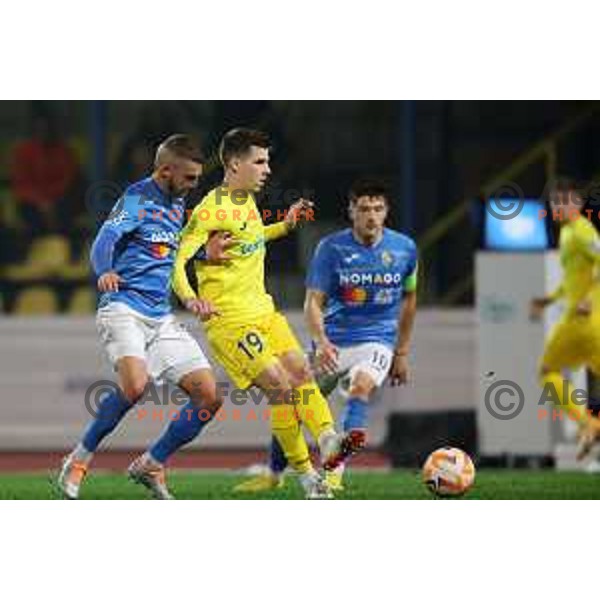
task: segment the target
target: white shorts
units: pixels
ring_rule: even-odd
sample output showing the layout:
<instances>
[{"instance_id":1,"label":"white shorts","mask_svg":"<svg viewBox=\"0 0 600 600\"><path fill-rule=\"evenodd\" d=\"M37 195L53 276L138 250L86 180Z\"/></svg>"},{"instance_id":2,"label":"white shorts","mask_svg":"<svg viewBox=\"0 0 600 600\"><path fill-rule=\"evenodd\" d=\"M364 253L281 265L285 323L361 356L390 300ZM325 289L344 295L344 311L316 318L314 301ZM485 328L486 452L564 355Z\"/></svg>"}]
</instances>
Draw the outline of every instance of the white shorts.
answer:
<instances>
[{"instance_id":1,"label":"white shorts","mask_svg":"<svg viewBox=\"0 0 600 600\"><path fill-rule=\"evenodd\" d=\"M353 346L339 348L338 362L339 370L335 378L342 392L347 393L351 386L354 378L359 371L368 374L374 382L376 387L380 387L386 379L392 362L393 354L392 350L386 345L378 343L364 343Z\"/></svg>"},{"instance_id":2,"label":"white shorts","mask_svg":"<svg viewBox=\"0 0 600 600\"><path fill-rule=\"evenodd\" d=\"M96 323L101 342L111 364L115 369L118 359L127 356L138 357L146 361L149 374L158 383L169 382L177 385L182 377L196 370L212 368L197 342L190 334L184 324L178 323L173 315L157 318L146 317L123 303L113 302L97 311Z\"/></svg>"}]
</instances>

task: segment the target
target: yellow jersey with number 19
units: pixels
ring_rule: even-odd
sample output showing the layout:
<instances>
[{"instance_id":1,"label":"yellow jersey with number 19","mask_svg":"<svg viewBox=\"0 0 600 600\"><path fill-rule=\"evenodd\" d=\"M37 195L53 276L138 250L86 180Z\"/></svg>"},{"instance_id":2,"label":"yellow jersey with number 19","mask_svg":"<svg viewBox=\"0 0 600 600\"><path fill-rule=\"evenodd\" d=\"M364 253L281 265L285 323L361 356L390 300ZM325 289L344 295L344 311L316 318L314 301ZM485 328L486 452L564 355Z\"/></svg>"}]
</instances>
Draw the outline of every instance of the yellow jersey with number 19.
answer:
<instances>
[{"instance_id":1,"label":"yellow jersey with number 19","mask_svg":"<svg viewBox=\"0 0 600 600\"><path fill-rule=\"evenodd\" d=\"M218 187L207 194L193 212L187 225L182 232L176 257L172 282L174 291L181 300L199 297L212 303L219 312L219 316L211 318L205 325L212 327L217 323L244 323L267 315L275 311L273 300L266 290L264 280L265 242L285 235L289 229L283 221L265 227L253 197L249 193L240 199L238 192L232 197L226 187ZM211 232L228 231L233 237L234 243L226 252L231 259L221 264L213 264L197 258L198 251L207 241ZM198 294L190 285L185 270L186 262L193 260L198 282Z\"/></svg>"}]
</instances>

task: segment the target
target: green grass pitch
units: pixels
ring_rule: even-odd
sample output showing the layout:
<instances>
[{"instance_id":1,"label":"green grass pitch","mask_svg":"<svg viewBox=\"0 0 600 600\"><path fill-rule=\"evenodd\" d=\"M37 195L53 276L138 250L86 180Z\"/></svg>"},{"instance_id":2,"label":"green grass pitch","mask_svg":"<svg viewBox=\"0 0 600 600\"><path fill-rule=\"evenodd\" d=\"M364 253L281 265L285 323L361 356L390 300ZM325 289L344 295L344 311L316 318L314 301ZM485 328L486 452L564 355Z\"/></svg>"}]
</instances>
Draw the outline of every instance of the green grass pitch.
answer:
<instances>
[{"instance_id":1,"label":"green grass pitch","mask_svg":"<svg viewBox=\"0 0 600 600\"><path fill-rule=\"evenodd\" d=\"M547 470L480 470L477 475L475 486L464 498L469 499L600 499L600 475L577 473L558 473ZM302 499L301 489L293 477L288 477L283 489L252 495L233 493L233 486L244 479L242 475L224 472L179 471L170 474L170 486L178 499ZM336 495L340 499L429 499L434 498L423 485L417 471L399 470L387 473L377 472L350 472L345 480L346 490ZM81 499L144 499L148 497L143 488L130 482L123 473L97 471L91 473L82 488ZM0 474L0 499L50 499L59 497L52 483L52 475L44 473L25 474Z\"/></svg>"}]
</instances>

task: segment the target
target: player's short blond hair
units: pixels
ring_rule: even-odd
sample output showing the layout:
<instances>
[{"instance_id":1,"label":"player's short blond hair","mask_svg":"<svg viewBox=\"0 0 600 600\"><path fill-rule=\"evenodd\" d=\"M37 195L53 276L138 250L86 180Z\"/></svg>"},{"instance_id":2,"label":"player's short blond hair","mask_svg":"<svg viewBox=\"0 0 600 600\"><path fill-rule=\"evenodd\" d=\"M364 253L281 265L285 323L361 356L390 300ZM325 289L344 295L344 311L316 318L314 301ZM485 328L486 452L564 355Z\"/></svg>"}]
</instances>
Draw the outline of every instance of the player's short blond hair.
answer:
<instances>
[{"instance_id":1,"label":"player's short blond hair","mask_svg":"<svg viewBox=\"0 0 600 600\"><path fill-rule=\"evenodd\" d=\"M173 134L163 141L157 148L154 163L156 168L161 165L174 159L187 159L199 164L203 164L204 158L200 145L190 136L185 134Z\"/></svg>"}]
</instances>

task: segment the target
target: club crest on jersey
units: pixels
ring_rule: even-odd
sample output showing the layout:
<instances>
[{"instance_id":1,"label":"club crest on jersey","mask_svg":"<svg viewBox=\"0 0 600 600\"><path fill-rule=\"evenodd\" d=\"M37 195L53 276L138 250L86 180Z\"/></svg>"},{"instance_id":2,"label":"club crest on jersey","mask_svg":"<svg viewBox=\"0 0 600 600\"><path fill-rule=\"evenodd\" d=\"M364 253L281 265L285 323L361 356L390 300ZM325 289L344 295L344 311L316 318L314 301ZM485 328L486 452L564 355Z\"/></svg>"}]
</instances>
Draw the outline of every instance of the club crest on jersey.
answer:
<instances>
[{"instance_id":1,"label":"club crest on jersey","mask_svg":"<svg viewBox=\"0 0 600 600\"><path fill-rule=\"evenodd\" d=\"M385 250L383 250L381 254L381 260L383 264L386 268L389 267L393 264L394 260L393 256L389 251Z\"/></svg>"}]
</instances>

